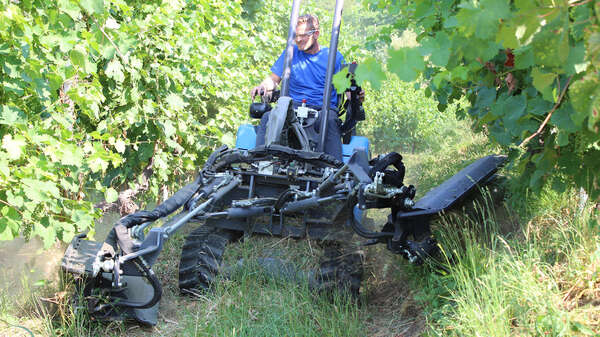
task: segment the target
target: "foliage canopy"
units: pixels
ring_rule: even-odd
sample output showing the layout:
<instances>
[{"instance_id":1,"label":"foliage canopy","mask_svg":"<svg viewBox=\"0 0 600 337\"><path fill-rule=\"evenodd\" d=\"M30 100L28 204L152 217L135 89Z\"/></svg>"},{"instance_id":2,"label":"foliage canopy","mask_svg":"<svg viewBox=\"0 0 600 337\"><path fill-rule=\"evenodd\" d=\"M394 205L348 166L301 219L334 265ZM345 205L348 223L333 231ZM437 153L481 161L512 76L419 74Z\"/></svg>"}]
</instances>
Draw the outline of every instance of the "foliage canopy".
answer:
<instances>
[{"instance_id":1,"label":"foliage canopy","mask_svg":"<svg viewBox=\"0 0 600 337\"><path fill-rule=\"evenodd\" d=\"M7 240L20 234L40 236L48 246L57 238L67 241L77 232L91 228L100 214L89 201L100 197L89 194L96 190L102 192L108 202L115 201L120 186L135 185L144 169L153 169L148 188L154 196L188 177L217 144L233 142L233 129L239 122L248 103L247 95L239 95L240 88L249 88L262 71L257 65L271 59L283 42L279 33L281 18L271 15L280 5L273 1L139 1L105 0L13 1L1 0L0 8L0 239ZM268 9L250 14L243 7L259 6Z\"/></svg>"},{"instance_id":2,"label":"foliage canopy","mask_svg":"<svg viewBox=\"0 0 600 337\"><path fill-rule=\"evenodd\" d=\"M465 96L471 104L469 110L458 114L472 117L477 127L488 135L490 139L506 148L522 180L523 186L538 191L548 182L559 191L573 185L585 188L594 200L600 198L600 183L597 169L600 165L600 138L599 134L600 89L598 72L600 65L600 3L594 1L504 0L413 0L365 0L365 6L379 10L399 19L382 27L376 39L388 39L396 32L410 29L417 33L418 45L388 49L387 69L405 81L422 80L427 86L427 94L433 94L439 103L438 108L443 112L452 101ZM372 81L371 74L360 79ZM382 76L376 76L375 83L382 81Z\"/></svg>"}]
</instances>

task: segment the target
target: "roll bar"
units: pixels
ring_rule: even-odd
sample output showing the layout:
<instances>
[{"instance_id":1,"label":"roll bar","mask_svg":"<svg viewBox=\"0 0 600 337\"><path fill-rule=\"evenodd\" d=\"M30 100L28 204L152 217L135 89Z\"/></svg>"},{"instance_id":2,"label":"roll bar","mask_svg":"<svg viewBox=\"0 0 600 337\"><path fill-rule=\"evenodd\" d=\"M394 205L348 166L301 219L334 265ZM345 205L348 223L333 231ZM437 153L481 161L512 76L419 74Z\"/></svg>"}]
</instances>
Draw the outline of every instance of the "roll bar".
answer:
<instances>
[{"instance_id":1,"label":"roll bar","mask_svg":"<svg viewBox=\"0 0 600 337\"><path fill-rule=\"evenodd\" d=\"M342 12L343 8L344 0L336 0L332 29L329 52L325 83L321 116L323 116L321 120L320 132L321 138L318 149L319 153L324 151L325 140L327 128L328 115L332 89L331 88L333 75L335 68L341 19Z\"/></svg>"},{"instance_id":2,"label":"roll bar","mask_svg":"<svg viewBox=\"0 0 600 337\"><path fill-rule=\"evenodd\" d=\"M293 44L295 37L295 32L297 24L299 8L300 4L300 0L294 0L292 5L292 9L289 26L287 42L284 59L284 68L282 76L281 92L280 96L289 96L289 78L291 70L291 61L293 57Z\"/></svg>"}]
</instances>

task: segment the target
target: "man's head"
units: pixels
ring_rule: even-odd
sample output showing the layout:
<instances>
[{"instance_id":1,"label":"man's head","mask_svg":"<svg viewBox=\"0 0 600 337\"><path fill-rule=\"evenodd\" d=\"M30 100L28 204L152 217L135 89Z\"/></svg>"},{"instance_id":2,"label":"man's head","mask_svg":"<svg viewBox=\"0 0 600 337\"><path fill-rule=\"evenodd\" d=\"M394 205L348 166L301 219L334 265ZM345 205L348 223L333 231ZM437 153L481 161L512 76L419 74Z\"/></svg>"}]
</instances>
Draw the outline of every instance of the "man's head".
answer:
<instances>
[{"instance_id":1,"label":"man's head","mask_svg":"<svg viewBox=\"0 0 600 337\"><path fill-rule=\"evenodd\" d=\"M312 54L317 53L320 49L317 41L319 34L319 23L318 19L315 15L309 14L304 14L298 18L296 30L296 43L299 50Z\"/></svg>"}]
</instances>

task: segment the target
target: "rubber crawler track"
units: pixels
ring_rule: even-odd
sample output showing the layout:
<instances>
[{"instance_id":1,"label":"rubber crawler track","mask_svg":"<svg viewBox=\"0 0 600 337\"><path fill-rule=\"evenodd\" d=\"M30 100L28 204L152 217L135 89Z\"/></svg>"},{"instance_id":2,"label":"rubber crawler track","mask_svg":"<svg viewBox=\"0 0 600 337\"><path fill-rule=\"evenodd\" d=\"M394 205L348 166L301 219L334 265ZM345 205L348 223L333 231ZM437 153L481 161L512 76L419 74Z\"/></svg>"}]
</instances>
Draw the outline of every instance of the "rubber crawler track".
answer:
<instances>
[{"instance_id":1,"label":"rubber crawler track","mask_svg":"<svg viewBox=\"0 0 600 337\"><path fill-rule=\"evenodd\" d=\"M179 267L179 287L182 292L185 290L197 290L204 291L209 289L212 283L218 275L224 251L227 244L236 238L236 233L208 226L201 226L189 234L182 249L181 257Z\"/></svg>"},{"instance_id":2,"label":"rubber crawler track","mask_svg":"<svg viewBox=\"0 0 600 337\"><path fill-rule=\"evenodd\" d=\"M364 255L362 251L352 251L344 253L344 251L338 247L334 246L329 246L324 248L324 259L320 265L317 276L317 280L320 290L329 292L337 289L342 292L350 293L354 297L358 297L362 280Z\"/></svg>"}]
</instances>

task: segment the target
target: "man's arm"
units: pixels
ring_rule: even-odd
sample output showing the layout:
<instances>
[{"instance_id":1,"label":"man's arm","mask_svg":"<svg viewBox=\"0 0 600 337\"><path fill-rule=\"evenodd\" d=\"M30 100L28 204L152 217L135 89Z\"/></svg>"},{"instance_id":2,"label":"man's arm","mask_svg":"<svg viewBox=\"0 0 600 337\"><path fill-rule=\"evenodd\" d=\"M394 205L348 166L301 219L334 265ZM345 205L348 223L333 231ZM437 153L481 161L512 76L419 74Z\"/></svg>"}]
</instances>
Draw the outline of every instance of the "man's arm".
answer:
<instances>
[{"instance_id":1,"label":"man's arm","mask_svg":"<svg viewBox=\"0 0 600 337\"><path fill-rule=\"evenodd\" d=\"M280 83L281 79L279 76L274 73L271 73L268 77L263 80L259 85L254 87L251 91L251 96L253 100L256 95L260 95L262 91L265 95L268 92L272 92L277 86Z\"/></svg>"}]
</instances>

